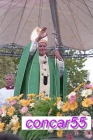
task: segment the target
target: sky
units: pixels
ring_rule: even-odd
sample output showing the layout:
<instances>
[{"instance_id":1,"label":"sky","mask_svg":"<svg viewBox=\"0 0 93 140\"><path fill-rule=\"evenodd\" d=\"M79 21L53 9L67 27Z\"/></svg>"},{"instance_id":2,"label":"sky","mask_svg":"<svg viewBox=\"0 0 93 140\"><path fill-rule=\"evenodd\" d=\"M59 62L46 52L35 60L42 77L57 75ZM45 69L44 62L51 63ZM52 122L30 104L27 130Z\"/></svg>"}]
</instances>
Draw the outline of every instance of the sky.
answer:
<instances>
[{"instance_id":1,"label":"sky","mask_svg":"<svg viewBox=\"0 0 93 140\"><path fill-rule=\"evenodd\" d=\"M89 79L93 84L93 57L91 58L87 58L87 62L86 60L84 69L88 70L89 72L89 74L88 79L89 77L88 81Z\"/></svg>"}]
</instances>

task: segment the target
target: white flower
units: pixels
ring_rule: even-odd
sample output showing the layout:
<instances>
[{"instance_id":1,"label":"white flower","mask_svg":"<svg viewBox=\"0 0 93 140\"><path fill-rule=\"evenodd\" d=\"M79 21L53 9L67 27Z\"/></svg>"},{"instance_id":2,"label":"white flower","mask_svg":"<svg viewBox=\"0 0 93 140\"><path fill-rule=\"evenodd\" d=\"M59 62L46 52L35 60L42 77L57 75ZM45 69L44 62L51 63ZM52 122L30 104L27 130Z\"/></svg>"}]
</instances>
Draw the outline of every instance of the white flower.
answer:
<instances>
[{"instance_id":1,"label":"white flower","mask_svg":"<svg viewBox=\"0 0 93 140\"><path fill-rule=\"evenodd\" d=\"M14 115L13 117L12 115L11 123L14 123L18 121L20 119L16 116L18 115Z\"/></svg>"},{"instance_id":2,"label":"white flower","mask_svg":"<svg viewBox=\"0 0 93 140\"><path fill-rule=\"evenodd\" d=\"M49 133L53 133L55 131L53 130L48 130Z\"/></svg>"},{"instance_id":3,"label":"white flower","mask_svg":"<svg viewBox=\"0 0 93 140\"><path fill-rule=\"evenodd\" d=\"M81 96L86 98L88 96L92 94L92 90L90 89L85 89L87 90L83 90L81 94Z\"/></svg>"},{"instance_id":4,"label":"white flower","mask_svg":"<svg viewBox=\"0 0 93 140\"><path fill-rule=\"evenodd\" d=\"M31 103L30 106L32 108L34 108L35 103Z\"/></svg>"},{"instance_id":5,"label":"white flower","mask_svg":"<svg viewBox=\"0 0 93 140\"><path fill-rule=\"evenodd\" d=\"M18 131L13 131L13 134L16 134L17 132Z\"/></svg>"},{"instance_id":6,"label":"white flower","mask_svg":"<svg viewBox=\"0 0 93 140\"><path fill-rule=\"evenodd\" d=\"M89 116L90 114L86 111L82 111L84 112L81 112L80 116Z\"/></svg>"},{"instance_id":7,"label":"white flower","mask_svg":"<svg viewBox=\"0 0 93 140\"><path fill-rule=\"evenodd\" d=\"M91 122L92 128L93 126L93 120L92 118Z\"/></svg>"},{"instance_id":8,"label":"white flower","mask_svg":"<svg viewBox=\"0 0 93 140\"><path fill-rule=\"evenodd\" d=\"M60 100L57 104L57 109L61 110L60 109L62 108L63 104L64 103Z\"/></svg>"},{"instance_id":9,"label":"white flower","mask_svg":"<svg viewBox=\"0 0 93 140\"><path fill-rule=\"evenodd\" d=\"M70 99L72 95L73 96L76 96L76 92L71 92L71 93L67 95L68 99Z\"/></svg>"},{"instance_id":10,"label":"white flower","mask_svg":"<svg viewBox=\"0 0 93 140\"><path fill-rule=\"evenodd\" d=\"M4 110L1 116L4 117L6 117L6 111Z\"/></svg>"},{"instance_id":11,"label":"white flower","mask_svg":"<svg viewBox=\"0 0 93 140\"><path fill-rule=\"evenodd\" d=\"M13 123L11 120L9 123L9 124L12 128Z\"/></svg>"}]
</instances>

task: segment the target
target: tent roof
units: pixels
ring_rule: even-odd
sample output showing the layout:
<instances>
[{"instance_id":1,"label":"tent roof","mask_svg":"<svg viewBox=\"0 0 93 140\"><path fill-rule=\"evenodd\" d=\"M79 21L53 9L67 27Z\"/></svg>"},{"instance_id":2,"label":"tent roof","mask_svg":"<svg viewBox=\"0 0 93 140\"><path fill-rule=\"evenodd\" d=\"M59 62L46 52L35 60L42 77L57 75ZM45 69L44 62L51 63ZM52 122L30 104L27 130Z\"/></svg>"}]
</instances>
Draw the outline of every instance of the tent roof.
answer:
<instances>
[{"instance_id":1,"label":"tent roof","mask_svg":"<svg viewBox=\"0 0 93 140\"><path fill-rule=\"evenodd\" d=\"M4 1L0 1L0 45L14 43L24 46L26 46L30 40L30 36L33 29L38 26L42 28L42 27L46 26L48 34L49 40L48 46L54 46L54 37L52 33L54 33L54 29L53 18L51 14L50 2L51 0L2 0ZM93 48L93 4L92 0L56 0L57 16L59 30L60 36L61 41L59 45L61 46L65 46L76 49L81 50L88 50Z\"/></svg>"}]
</instances>

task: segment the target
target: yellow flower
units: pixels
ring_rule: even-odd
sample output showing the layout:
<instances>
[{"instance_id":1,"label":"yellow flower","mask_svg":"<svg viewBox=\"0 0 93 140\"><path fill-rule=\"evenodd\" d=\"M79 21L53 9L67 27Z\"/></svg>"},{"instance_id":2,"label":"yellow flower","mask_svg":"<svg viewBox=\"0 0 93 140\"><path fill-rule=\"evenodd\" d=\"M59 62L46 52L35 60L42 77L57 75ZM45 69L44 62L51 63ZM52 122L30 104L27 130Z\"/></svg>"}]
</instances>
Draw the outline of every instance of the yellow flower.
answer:
<instances>
[{"instance_id":1,"label":"yellow flower","mask_svg":"<svg viewBox=\"0 0 93 140\"><path fill-rule=\"evenodd\" d=\"M51 101L51 98L47 97L45 97L43 98L41 99L45 101L47 100Z\"/></svg>"},{"instance_id":2,"label":"yellow flower","mask_svg":"<svg viewBox=\"0 0 93 140\"><path fill-rule=\"evenodd\" d=\"M44 97L44 93L39 93L40 94L36 96L38 97Z\"/></svg>"},{"instance_id":3,"label":"yellow flower","mask_svg":"<svg viewBox=\"0 0 93 140\"><path fill-rule=\"evenodd\" d=\"M20 127L20 124L17 120L13 125L12 129L13 131L17 131Z\"/></svg>"},{"instance_id":4,"label":"yellow flower","mask_svg":"<svg viewBox=\"0 0 93 140\"><path fill-rule=\"evenodd\" d=\"M74 101L74 102L70 104L70 110L73 111L78 107L78 105L76 101Z\"/></svg>"},{"instance_id":5,"label":"yellow flower","mask_svg":"<svg viewBox=\"0 0 93 140\"><path fill-rule=\"evenodd\" d=\"M78 88L75 88L73 92L75 92L79 90L80 88L81 87L76 87Z\"/></svg>"},{"instance_id":6,"label":"yellow flower","mask_svg":"<svg viewBox=\"0 0 93 140\"><path fill-rule=\"evenodd\" d=\"M20 100L23 96L23 94L20 94L17 98L17 100Z\"/></svg>"},{"instance_id":7,"label":"yellow flower","mask_svg":"<svg viewBox=\"0 0 93 140\"><path fill-rule=\"evenodd\" d=\"M7 112L8 115L11 116L14 114L15 108L13 106L9 108Z\"/></svg>"},{"instance_id":8,"label":"yellow flower","mask_svg":"<svg viewBox=\"0 0 93 140\"><path fill-rule=\"evenodd\" d=\"M84 107L88 107L92 105L92 100L89 98L85 98L82 102L82 106Z\"/></svg>"},{"instance_id":9,"label":"yellow flower","mask_svg":"<svg viewBox=\"0 0 93 140\"><path fill-rule=\"evenodd\" d=\"M62 107L62 111L65 112L69 111L70 105L71 104L67 101Z\"/></svg>"},{"instance_id":10,"label":"yellow flower","mask_svg":"<svg viewBox=\"0 0 93 140\"><path fill-rule=\"evenodd\" d=\"M15 96L13 97L15 101L16 100L18 99L18 96ZM19 94L19 96L20 96L20 95Z\"/></svg>"},{"instance_id":11,"label":"yellow flower","mask_svg":"<svg viewBox=\"0 0 93 140\"><path fill-rule=\"evenodd\" d=\"M22 106L29 106L30 102L30 100L21 99L19 102Z\"/></svg>"},{"instance_id":12,"label":"yellow flower","mask_svg":"<svg viewBox=\"0 0 93 140\"><path fill-rule=\"evenodd\" d=\"M85 85L85 82L83 82L83 83L78 86L78 87L74 89L74 92L78 91L81 87Z\"/></svg>"},{"instance_id":13,"label":"yellow flower","mask_svg":"<svg viewBox=\"0 0 93 140\"><path fill-rule=\"evenodd\" d=\"M35 97L37 95L33 93L34 94L29 94L27 95L29 99L30 97L31 99Z\"/></svg>"},{"instance_id":14,"label":"yellow flower","mask_svg":"<svg viewBox=\"0 0 93 140\"><path fill-rule=\"evenodd\" d=\"M10 102L14 100L14 98L12 97L10 98L5 99Z\"/></svg>"},{"instance_id":15,"label":"yellow flower","mask_svg":"<svg viewBox=\"0 0 93 140\"><path fill-rule=\"evenodd\" d=\"M6 132L7 131L11 128L11 125L7 124L5 128Z\"/></svg>"},{"instance_id":16,"label":"yellow flower","mask_svg":"<svg viewBox=\"0 0 93 140\"><path fill-rule=\"evenodd\" d=\"M56 104L58 103L54 103L54 106L58 105Z\"/></svg>"},{"instance_id":17,"label":"yellow flower","mask_svg":"<svg viewBox=\"0 0 93 140\"><path fill-rule=\"evenodd\" d=\"M5 99L10 102L14 100L17 100L18 96L15 96L13 97Z\"/></svg>"},{"instance_id":18,"label":"yellow flower","mask_svg":"<svg viewBox=\"0 0 93 140\"><path fill-rule=\"evenodd\" d=\"M62 116L62 115L59 111L56 116Z\"/></svg>"},{"instance_id":19,"label":"yellow flower","mask_svg":"<svg viewBox=\"0 0 93 140\"><path fill-rule=\"evenodd\" d=\"M60 100L61 102L61 97L57 97L57 100L55 104L54 102L54 106L56 106L57 105Z\"/></svg>"},{"instance_id":20,"label":"yellow flower","mask_svg":"<svg viewBox=\"0 0 93 140\"><path fill-rule=\"evenodd\" d=\"M29 99L30 103L34 103L36 101L33 99Z\"/></svg>"},{"instance_id":21,"label":"yellow flower","mask_svg":"<svg viewBox=\"0 0 93 140\"><path fill-rule=\"evenodd\" d=\"M57 132L57 136L60 138L64 137L63 136L63 130L58 130Z\"/></svg>"},{"instance_id":22,"label":"yellow flower","mask_svg":"<svg viewBox=\"0 0 93 140\"><path fill-rule=\"evenodd\" d=\"M5 111L6 109L7 111L7 108L9 107L5 106L1 109Z\"/></svg>"},{"instance_id":23,"label":"yellow flower","mask_svg":"<svg viewBox=\"0 0 93 140\"><path fill-rule=\"evenodd\" d=\"M0 121L0 132L3 132L4 124L5 123L1 123Z\"/></svg>"}]
</instances>

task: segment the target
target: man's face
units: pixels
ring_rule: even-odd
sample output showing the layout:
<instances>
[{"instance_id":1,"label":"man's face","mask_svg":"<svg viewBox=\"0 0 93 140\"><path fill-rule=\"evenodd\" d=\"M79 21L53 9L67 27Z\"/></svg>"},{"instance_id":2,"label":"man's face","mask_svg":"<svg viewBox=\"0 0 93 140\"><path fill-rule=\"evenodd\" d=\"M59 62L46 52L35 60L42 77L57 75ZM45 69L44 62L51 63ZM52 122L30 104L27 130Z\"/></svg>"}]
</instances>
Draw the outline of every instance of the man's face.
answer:
<instances>
[{"instance_id":1,"label":"man's face","mask_svg":"<svg viewBox=\"0 0 93 140\"><path fill-rule=\"evenodd\" d=\"M5 79L6 81L6 86L10 86L14 85L14 78L10 75L5 77L7 78Z\"/></svg>"},{"instance_id":2,"label":"man's face","mask_svg":"<svg viewBox=\"0 0 93 140\"><path fill-rule=\"evenodd\" d=\"M46 45L47 47L46 43L42 42L39 42L38 47L39 51L39 55L42 56L46 54Z\"/></svg>"}]
</instances>

